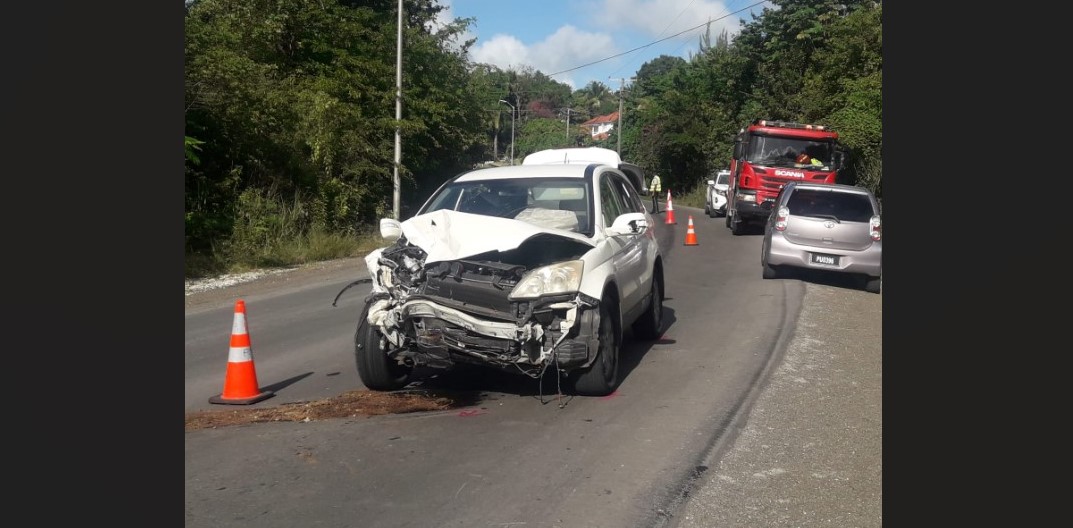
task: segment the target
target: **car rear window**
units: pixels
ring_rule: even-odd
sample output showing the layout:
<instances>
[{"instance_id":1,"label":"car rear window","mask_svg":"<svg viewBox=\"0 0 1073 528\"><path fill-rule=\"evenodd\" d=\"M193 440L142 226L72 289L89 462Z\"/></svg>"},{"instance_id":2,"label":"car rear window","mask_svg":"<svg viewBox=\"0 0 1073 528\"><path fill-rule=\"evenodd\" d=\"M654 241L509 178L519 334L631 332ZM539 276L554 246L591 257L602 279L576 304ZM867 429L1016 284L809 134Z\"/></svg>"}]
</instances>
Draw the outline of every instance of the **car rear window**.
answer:
<instances>
[{"instance_id":1,"label":"car rear window","mask_svg":"<svg viewBox=\"0 0 1073 528\"><path fill-rule=\"evenodd\" d=\"M825 217L833 216L842 221L868 222L875 213L868 195L856 193L802 189L798 189L788 198L787 207L792 215Z\"/></svg>"}]
</instances>

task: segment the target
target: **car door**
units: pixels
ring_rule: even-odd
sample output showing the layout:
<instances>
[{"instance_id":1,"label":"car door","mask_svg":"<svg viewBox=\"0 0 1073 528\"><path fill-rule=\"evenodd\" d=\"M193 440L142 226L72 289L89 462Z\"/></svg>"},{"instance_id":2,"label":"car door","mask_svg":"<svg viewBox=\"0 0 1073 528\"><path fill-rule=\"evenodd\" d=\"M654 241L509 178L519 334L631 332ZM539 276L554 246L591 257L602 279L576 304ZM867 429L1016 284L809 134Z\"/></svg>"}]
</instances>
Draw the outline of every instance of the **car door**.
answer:
<instances>
[{"instance_id":1,"label":"car door","mask_svg":"<svg viewBox=\"0 0 1073 528\"><path fill-rule=\"evenodd\" d=\"M613 250L613 266L622 297L621 306L624 315L637 307L646 291L642 286L647 284L645 274L645 241L651 227L637 234L627 234L610 237L609 241ZM644 208L639 199L635 200L630 199L633 194L628 191L629 184L623 176L611 171L605 171L600 177L601 220L605 228L610 227L619 215L636 212L645 213Z\"/></svg>"}]
</instances>

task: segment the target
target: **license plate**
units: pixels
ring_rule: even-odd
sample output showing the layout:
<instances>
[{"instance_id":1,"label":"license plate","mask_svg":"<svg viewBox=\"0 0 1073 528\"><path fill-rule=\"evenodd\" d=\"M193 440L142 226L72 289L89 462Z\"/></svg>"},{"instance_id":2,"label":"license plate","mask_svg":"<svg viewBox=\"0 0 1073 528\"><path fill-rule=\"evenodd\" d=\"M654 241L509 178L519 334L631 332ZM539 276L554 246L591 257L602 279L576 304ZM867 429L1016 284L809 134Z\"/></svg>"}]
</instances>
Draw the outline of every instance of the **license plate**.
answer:
<instances>
[{"instance_id":1,"label":"license plate","mask_svg":"<svg viewBox=\"0 0 1073 528\"><path fill-rule=\"evenodd\" d=\"M835 255L820 254L816 253L812 253L810 259L811 263L823 265L827 265L836 266L839 264L839 256Z\"/></svg>"}]
</instances>

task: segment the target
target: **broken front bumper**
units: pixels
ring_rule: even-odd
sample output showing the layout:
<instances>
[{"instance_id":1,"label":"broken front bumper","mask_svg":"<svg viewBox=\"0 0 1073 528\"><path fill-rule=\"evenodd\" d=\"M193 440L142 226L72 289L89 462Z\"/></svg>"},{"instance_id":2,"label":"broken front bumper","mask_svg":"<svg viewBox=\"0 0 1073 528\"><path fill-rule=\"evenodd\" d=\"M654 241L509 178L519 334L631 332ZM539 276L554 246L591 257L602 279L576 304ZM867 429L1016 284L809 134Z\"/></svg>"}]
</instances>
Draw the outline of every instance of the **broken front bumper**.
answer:
<instances>
[{"instance_id":1,"label":"broken front bumper","mask_svg":"<svg viewBox=\"0 0 1073 528\"><path fill-rule=\"evenodd\" d=\"M574 297L562 296L537 302L512 303L512 313L520 314L513 320L499 319L451 305L449 300L411 297L401 304L394 304L388 299L374 300L368 315L369 322L380 330L395 346L390 352L395 359L405 363L444 368L459 362L479 364L504 369L517 367L524 371L540 370L550 365L566 370L590 366L598 348L599 300L577 293Z\"/></svg>"}]
</instances>

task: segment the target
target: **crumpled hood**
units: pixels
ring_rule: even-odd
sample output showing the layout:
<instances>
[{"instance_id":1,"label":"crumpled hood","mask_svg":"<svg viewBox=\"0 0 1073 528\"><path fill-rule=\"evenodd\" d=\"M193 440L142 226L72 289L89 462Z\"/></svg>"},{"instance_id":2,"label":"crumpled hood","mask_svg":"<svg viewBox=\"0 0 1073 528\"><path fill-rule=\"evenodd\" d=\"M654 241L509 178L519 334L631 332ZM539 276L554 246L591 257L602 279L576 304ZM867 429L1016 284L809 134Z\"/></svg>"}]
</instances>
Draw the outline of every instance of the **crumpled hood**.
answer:
<instances>
[{"instance_id":1,"label":"crumpled hood","mask_svg":"<svg viewBox=\"0 0 1073 528\"><path fill-rule=\"evenodd\" d=\"M442 261L456 260L491 251L506 251L516 248L529 238L541 234L548 234L583 243L589 246L596 246L593 241L581 234L554 228L543 228L523 221L473 214L443 209L416 216L400 223L407 241L419 247L427 253L426 264Z\"/></svg>"}]
</instances>

